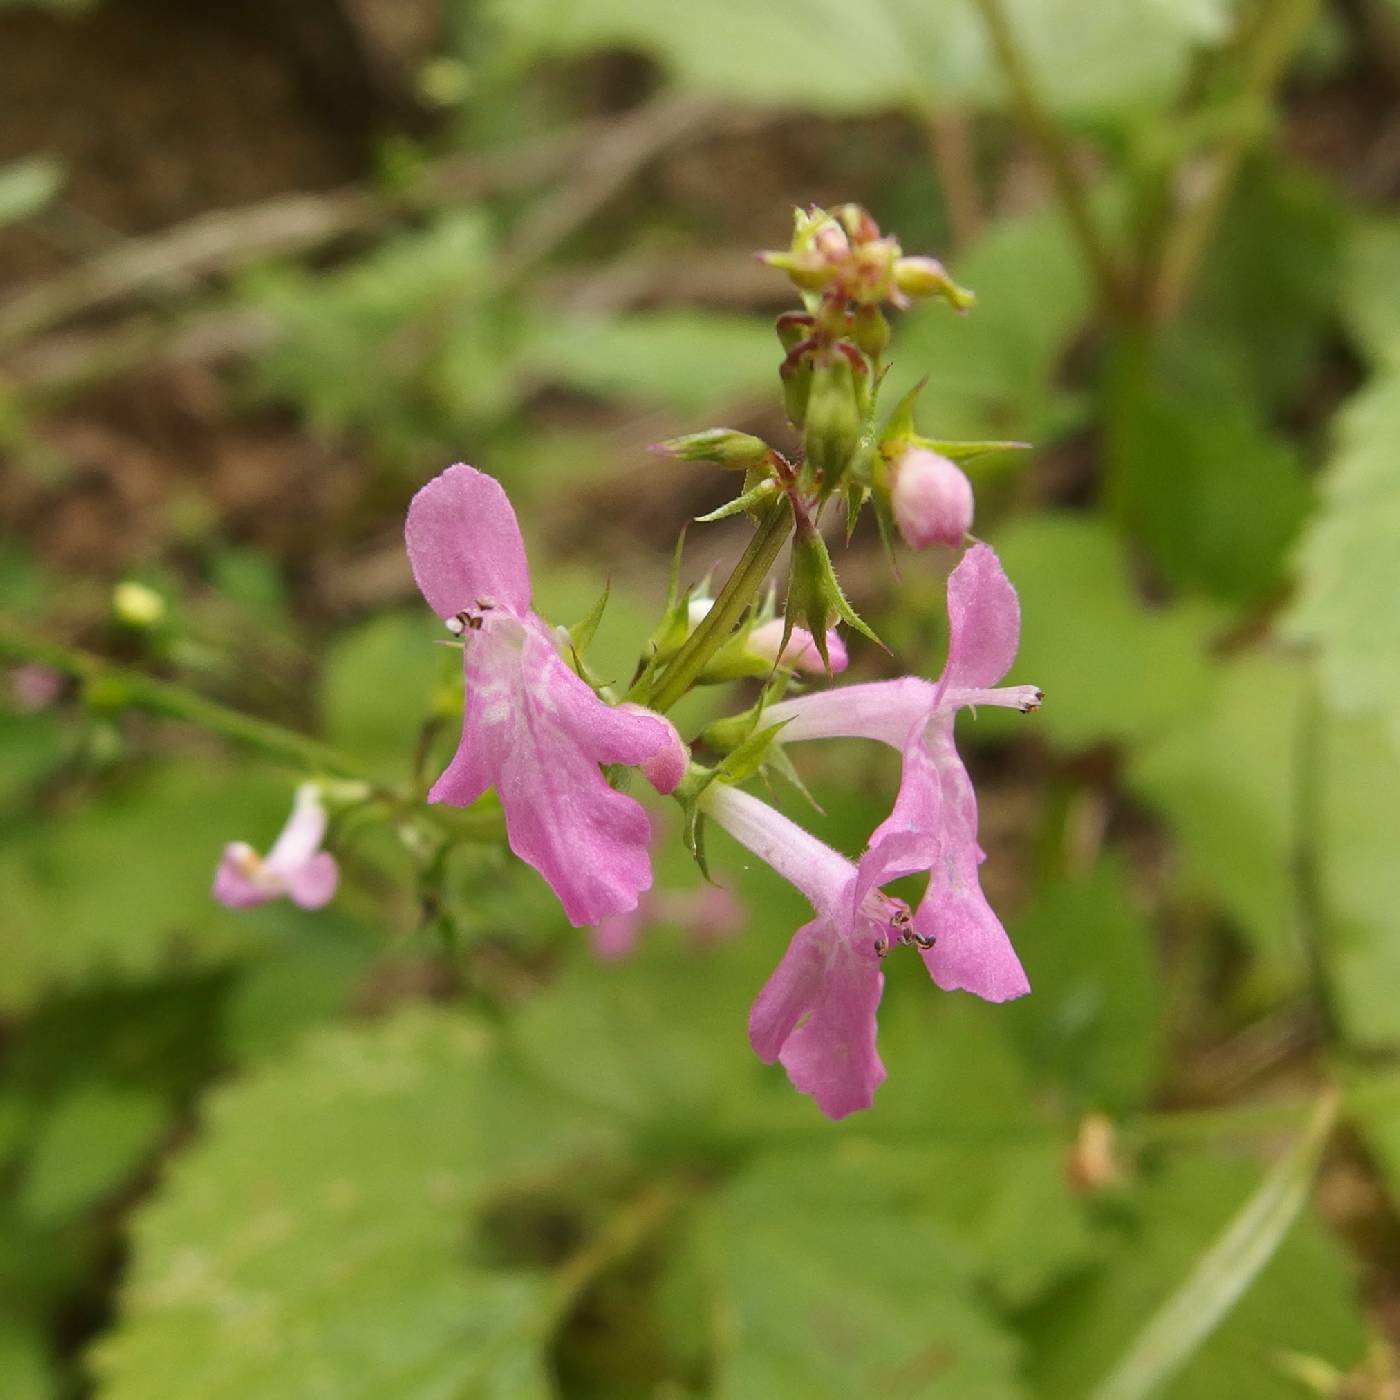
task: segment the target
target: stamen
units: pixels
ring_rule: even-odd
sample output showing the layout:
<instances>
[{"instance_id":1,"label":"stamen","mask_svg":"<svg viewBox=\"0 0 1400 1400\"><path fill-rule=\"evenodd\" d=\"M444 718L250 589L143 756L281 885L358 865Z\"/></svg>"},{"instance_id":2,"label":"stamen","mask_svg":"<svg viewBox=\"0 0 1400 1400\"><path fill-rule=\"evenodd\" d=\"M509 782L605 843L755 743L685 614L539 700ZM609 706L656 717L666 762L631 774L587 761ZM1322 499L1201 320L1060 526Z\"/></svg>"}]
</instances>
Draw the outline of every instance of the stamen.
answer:
<instances>
[{"instance_id":1,"label":"stamen","mask_svg":"<svg viewBox=\"0 0 1400 1400\"><path fill-rule=\"evenodd\" d=\"M445 626L450 633L455 636L461 636L466 629L467 621L465 614L460 613L445 620Z\"/></svg>"}]
</instances>

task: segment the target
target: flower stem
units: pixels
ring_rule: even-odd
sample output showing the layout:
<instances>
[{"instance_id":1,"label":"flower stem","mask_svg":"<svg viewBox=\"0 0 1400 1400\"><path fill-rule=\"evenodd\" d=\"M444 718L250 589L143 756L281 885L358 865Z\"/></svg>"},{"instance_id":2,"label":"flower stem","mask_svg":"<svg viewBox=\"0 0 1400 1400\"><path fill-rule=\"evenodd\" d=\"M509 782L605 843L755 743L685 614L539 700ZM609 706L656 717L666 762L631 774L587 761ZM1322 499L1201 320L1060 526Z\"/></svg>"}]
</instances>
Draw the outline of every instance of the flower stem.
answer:
<instances>
[{"instance_id":1,"label":"flower stem","mask_svg":"<svg viewBox=\"0 0 1400 1400\"><path fill-rule=\"evenodd\" d=\"M793 520L790 503L785 494L769 507L750 542L710 609L656 681L647 703L653 709L664 713L686 694L711 658L725 642L756 595L788 535Z\"/></svg>"},{"instance_id":2,"label":"flower stem","mask_svg":"<svg viewBox=\"0 0 1400 1400\"><path fill-rule=\"evenodd\" d=\"M111 709L136 709L185 721L237 743L291 763L297 767L341 777L365 779L367 775L354 760L322 742L275 723L251 716L206 698L178 684L154 678L128 667L120 666L90 652L41 637L8 620L0 619L0 659L36 662L80 681L93 701Z\"/></svg>"}]
</instances>

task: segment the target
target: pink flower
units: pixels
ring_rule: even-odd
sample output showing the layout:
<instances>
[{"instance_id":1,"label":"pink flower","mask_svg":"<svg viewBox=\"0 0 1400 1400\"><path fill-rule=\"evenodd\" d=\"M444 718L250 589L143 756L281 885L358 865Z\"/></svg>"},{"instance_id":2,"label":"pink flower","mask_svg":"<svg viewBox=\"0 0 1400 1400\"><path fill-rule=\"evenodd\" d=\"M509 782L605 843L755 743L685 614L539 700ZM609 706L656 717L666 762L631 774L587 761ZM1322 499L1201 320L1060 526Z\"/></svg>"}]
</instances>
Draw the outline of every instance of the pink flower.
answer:
<instances>
[{"instance_id":1,"label":"pink flower","mask_svg":"<svg viewBox=\"0 0 1400 1400\"><path fill-rule=\"evenodd\" d=\"M515 514L498 481L468 466L456 464L417 492L408 511L406 542L414 577L428 604L463 641L467 695L461 740L455 756L428 793L428 801L466 806L494 786L503 808L510 848L548 880L575 926L633 910L652 880L647 850L649 824L640 803L609 786L599 764L641 765L658 790L669 791L685 772L686 752L670 722L638 706L609 706L562 660L547 624L530 610L531 594L525 553Z\"/></svg>"},{"instance_id":2,"label":"pink flower","mask_svg":"<svg viewBox=\"0 0 1400 1400\"><path fill-rule=\"evenodd\" d=\"M40 663L24 663L10 670L8 677L8 690L11 703L15 710L21 713L35 713L45 710L55 702L62 693L65 682L62 674Z\"/></svg>"},{"instance_id":3,"label":"pink flower","mask_svg":"<svg viewBox=\"0 0 1400 1400\"><path fill-rule=\"evenodd\" d=\"M328 821L317 785L307 783L297 789L291 814L267 856L262 858L244 841L226 844L215 874L211 893L217 901L235 910L251 907L284 895L303 908L318 908L328 903L336 889L339 871L334 857L320 849Z\"/></svg>"},{"instance_id":4,"label":"pink flower","mask_svg":"<svg viewBox=\"0 0 1400 1400\"><path fill-rule=\"evenodd\" d=\"M1029 711L1039 705L1042 693L1033 686L995 687L1013 661L1019 638L1019 609L1015 593L992 549L980 543L969 550L948 580L950 632L948 660L936 685L914 678L846 687L778 703L765 711L765 723L785 722L780 742L847 736L877 739L902 751L903 768L899 794L889 818L873 833L862 866L878 884L915 871L929 871L929 885L914 917L914 931L932 943L922 954L932 978L945 990L963 989L992 1002L1024 995L1030 987L1003 927L981 892L977 866L984 857L977 841L977 805L971 782L954 744L954 716L960 706L997 705Z\"/></svg>"},{"instance_id":5,"label":"pink flower","mask_svg":"<svg viewBox=\"0 0 1400 1400\"><path fill-rule=\"evenodd\" d=\"M973 522L974 502L972 487L965 473L949 458L920 447L908 447L892 465L891 509L900 534L912 549L921 550L935 543L960 546Z\"/></svg>"},{"instance_id":6,"label":"pink flower","mask_svg":"<svg viewBox=\"0 0 1400 1400\"><path fill-rule=\"evenodd\" d=\"M866 855L858 867L757 798L718 781L707 788L700 799L701 810L802 892L811 904L817 917L800 928L752 1007L748 1030L753 1051L766 1063L781 1061L794 1087L813 1097L821 1111L834 1120L869 1106L886 1073L876 1050L876 1012L883 988L881 959L892 943L915 942L907 906L879 891L880 872Z\"/></svg>"}]
</instances>

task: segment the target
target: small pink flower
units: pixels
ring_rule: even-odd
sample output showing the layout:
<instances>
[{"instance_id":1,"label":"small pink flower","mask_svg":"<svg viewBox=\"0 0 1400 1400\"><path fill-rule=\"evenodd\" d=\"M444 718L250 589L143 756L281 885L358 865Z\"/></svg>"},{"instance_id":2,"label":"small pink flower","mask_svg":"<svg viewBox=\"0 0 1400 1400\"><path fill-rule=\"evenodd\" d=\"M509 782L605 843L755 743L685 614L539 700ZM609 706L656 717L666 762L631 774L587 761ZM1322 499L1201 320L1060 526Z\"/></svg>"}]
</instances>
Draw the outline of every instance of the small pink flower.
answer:
<instances>
[{"instance_id":1,"label":"small pink flower","mask_svg":"<svg viewBox=\"0 0 1400 1400\"><path fill-rule=\"evenodd\" d=\"M466 694L462 736L454 758L427 795L429 801L467 806L493 786L502 804L510 847L549 882L575 926L632 910L651 882L647 817L639 803L608 785L599 764L641 765L659 790L670 791L685 770L685 748L667 719L637 706L609 706L561 659L549 626L532 611L527 563L518 523L504 490L494 479L466 465L455 465L417 492L408 511L406 542L414 577L428 604L463 641Z\"/></svg>"},{"instance_id":2,"label":"small pink flower","mask_svg":"<svg viewBox=\"0 0 1400 1400\"><path fill-rule=\"evenodd\" d=\"M905 541L912 549L921 550L935 543L960 546L973 522L974 502L972 487L965 473L948 458L920 447L908 447L892 465L891 506L896 525Z\"/></svg>"},{"instance_id":3,"label":"small pink flower","mask_svg":"<svg viewBox=\"0 0 1400 1400\"><path fill-rule=\"evenodd\" d=\"M321 849L328 818L315 784L303 784L297 789L291 814L265 859L243 841L227 844L215 873L212 894L218 902L235 909L249 908L284 895L303 908L320 908L332 898L338 882L338 866L333 856Z\"/></svg>"},{"instance_id":4,"label":"small pink flower","mask_svg":"<svg viewBox=\"0 0 1400 1400\"><path fill-rule=\"evenodd\" d=\"M950 635L948 661L936 685L914 678L852 686L781 702L765 711L765 723L784 722L780 742L849 736L876 739L902 751L904 769L892 814L873 832L863 864L877 883L920 871L929 871L930 883L914 917L914 930L933 943L922 955L932 978L944 990L965 989L989 1001L1005 1001L1025 994L1030 987L1004 929L982 894L977 867L984 857L977 841L977 805L972 785L954 744L954 715L962 706L993 705L1029 710L1038 707L1042 693L1033 686L997 687L1014 658L1019 638L1019 609L1015 593L992 549L980 544L970 549L948 580Z\"/></svg>"},{"instance_id":5,"label":"small pink flower","mask_svg":"<svg viewBox=\"0 0 1400 1400\"><path fill-rule=\"evenodd\" d=\"M781 665L792 670L810 673L825 673L827 669L823 663L812 635L807 629L795 626L782 653ZM782 642L784 618L778 617L756 626L748 635L745 649L771 665L779 662L778 652ZM848 657L844 644L835 629L829 629L826 638L831 673L840 673L848 667Z\"/></svg>"},{"instance_id":6,"label":"small pink flower","mask_svg":"<svg viewBox=\"0 0 1400 1400\"><path fill-rule=\"evenodd\" d=\"M892 944L913 941L907 906L879 891L879 871L865 856L857 866L762 801L734 787L717 782L706 789L699 802L704 813L801 891L817 916L799 929L750 1011L749 1032L753 1051L766 1063L781 1062L795 1088L812 1096L822 1112L834 1120L869 1106L886 1073L876 1050L876 1013L883 988L882 957Z\"/></svg>"},{"instance_id":7,"label":"small pink flower","mask_svg":"<svg viewBox=\"0 0 1400 1400\"><path fill-rule=\"evenodd\" d=\"M23 713L35 713L45 710L59 698L64 688L64 677L56 670L38 663L24 663L13 668L8 674L7 685L11 703L16 711Z\"/></svg>"}]
</instances>

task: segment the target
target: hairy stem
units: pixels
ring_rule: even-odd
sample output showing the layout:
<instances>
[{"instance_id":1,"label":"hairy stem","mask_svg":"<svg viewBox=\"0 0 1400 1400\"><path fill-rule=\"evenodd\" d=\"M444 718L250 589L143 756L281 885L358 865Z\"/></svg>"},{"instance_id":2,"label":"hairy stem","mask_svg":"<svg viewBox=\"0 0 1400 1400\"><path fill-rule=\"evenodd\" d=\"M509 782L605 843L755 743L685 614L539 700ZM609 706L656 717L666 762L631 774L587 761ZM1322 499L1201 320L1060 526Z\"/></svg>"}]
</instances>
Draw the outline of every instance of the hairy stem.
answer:
<instances>
[{"instance_id":1,"label":"hairy stem","mask_svg":"<svg viewBox=\"0 0 1400 1400\"><path fill-rule=\"evenodd\" d=\"M745 611L752 603L788 535L792 521L791 505L785 495L769 507L752 539L708 612L655 682L648 701L651 708L664 713L686 694L711 658L725 642Z\"/></svg>"},{"instance_id":2,"label":"hairy stem","mask_svg":"<svg viewBox=\"0 0 1400 1400\"><path fill-rule=\"evenodd\" d=\"M136 709L189 722L203 729L296 766L340 777L365 779L363 769L354 760L322 742L275 723L254 717L204 697L178 684L157 679L88 652L31 633L9 620L0 619L0 660L37 662L80 681L100 703L115 709Z\"/></svg>"},{"instance_id":3,"label":"hairy stem","mask_svg":"<svg viewBox=\"0 0 1400 1400\"><path fill-rule=\"evenodd\" d=\"M1126 286L1118 264L1091 212L1063 133L1041 98L1032 69L1024 57L1001 0L976 0L993 48L1008 85L1015 110L1047 168L1074 237L1106 309L1118 316L1127 310Z\"/></svg>"}]
</instances>

